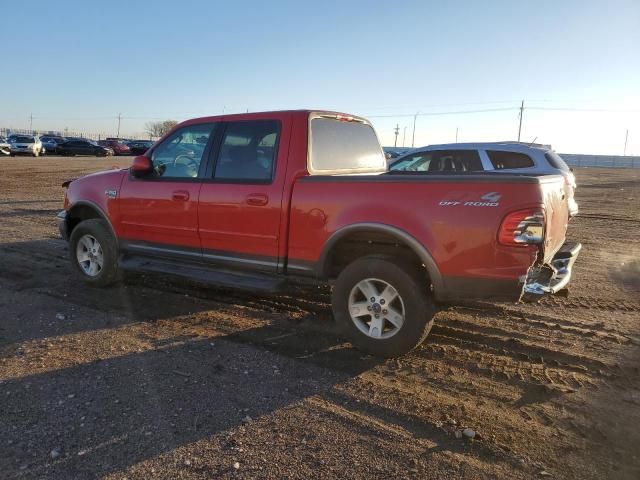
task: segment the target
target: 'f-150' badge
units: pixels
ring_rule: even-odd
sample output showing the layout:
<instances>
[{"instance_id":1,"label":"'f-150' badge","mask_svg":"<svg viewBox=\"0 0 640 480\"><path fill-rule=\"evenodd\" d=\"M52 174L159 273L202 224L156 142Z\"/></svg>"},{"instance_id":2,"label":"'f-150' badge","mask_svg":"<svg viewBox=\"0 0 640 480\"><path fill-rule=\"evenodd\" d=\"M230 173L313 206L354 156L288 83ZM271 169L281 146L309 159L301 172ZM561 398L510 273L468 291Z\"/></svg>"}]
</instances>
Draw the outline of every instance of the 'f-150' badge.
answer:
<instances>
[{"instance_id":1,"label":"'f-150' badge","mask_svg":"<svg viewBox=\"0 0 640 480\"><path fill-rule=\"evenodd\" d=\"M466 192L461 195L452 195L450 196L456 199L446 200L442 200L439 202L439 206L449 207L450 206L487 207L495 207L499 206L499 201L501 198L501 194L497 192L489 192L477 198L469 198L470 196Z\"/></svg>"},{"instance_id":2,"label":"'f-150' badge","mask_svg":"<svg viewBox=\"0 0 640 480\"><path fill-rule=\"evenodd\" d=\"M106 195L108 199L115 199L117 196L117 190L105 190L105 195Z\"/></svg>"}]
</instances>

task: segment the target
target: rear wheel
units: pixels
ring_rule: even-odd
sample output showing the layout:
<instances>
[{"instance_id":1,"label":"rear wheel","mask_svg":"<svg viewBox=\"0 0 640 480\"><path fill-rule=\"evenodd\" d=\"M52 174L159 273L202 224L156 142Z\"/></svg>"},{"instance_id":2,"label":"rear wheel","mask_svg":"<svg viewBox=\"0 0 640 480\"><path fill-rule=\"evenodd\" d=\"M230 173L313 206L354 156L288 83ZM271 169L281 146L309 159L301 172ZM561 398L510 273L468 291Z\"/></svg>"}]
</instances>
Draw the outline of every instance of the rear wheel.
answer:
<instances>
[{"instance_id":1,"label":"rear wheel","mask_svg":"<svg viewBox=\"0 0 640 480\"><path fill-rule=\"evenodd\" d=\"M419 345L427 336L432 326L435 310L424 274L415 266L390 257L368 256L351 262L339 275L335 283L332 294L332 301L334 316L357 347L371 354L387 357L402 355Z\"/></svg>"},{"instance_id":2,"label":"rear wheel","mask_svg":"<svg viewBox=\"0 0 640 480\"><path fill-rule=\"evenodd\" d=\"M90 285L100 287L109 285L118 280L119 275L117 242L103 219L90 219L81 222L74 228L71 234L69 244L70 257L75 272L82 281Z\"/></svg>"}]
</instances>

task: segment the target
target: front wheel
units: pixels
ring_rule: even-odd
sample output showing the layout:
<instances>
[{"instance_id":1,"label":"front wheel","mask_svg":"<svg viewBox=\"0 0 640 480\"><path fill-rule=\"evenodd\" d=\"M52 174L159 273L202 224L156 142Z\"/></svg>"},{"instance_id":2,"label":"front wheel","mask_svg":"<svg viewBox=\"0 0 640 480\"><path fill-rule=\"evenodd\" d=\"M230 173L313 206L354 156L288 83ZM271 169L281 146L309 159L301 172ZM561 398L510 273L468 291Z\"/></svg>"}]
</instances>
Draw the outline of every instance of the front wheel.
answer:
<instances>
[{"instance_id":1,"label":"front wheel","mask_svg":"<svg viewBox=\"0 0 640 480\"><path fill-rule=\"evenodd\" d=\"M81 280L89 285L101 287L109 285L117 281L119 275L117 242L103 219L90 219L81 222L72 231L69 242L70 257L74 270Z\"/></svg>"},{"instance_id":2,"label":"front wheel","mask_svg":"<svg viewBox=\"0 0 640 480\"><path fill-rule=\"evenodd\" d=\"M368 256L356 260L347 266L338 277L332 290L332 305L334 315L354 344L362 350L377 356L390 357L401 355L410 351L423 342L432 327L435 308L429 292L426 277L418 267L390 257Z\"/></svg>"}]
</instances>

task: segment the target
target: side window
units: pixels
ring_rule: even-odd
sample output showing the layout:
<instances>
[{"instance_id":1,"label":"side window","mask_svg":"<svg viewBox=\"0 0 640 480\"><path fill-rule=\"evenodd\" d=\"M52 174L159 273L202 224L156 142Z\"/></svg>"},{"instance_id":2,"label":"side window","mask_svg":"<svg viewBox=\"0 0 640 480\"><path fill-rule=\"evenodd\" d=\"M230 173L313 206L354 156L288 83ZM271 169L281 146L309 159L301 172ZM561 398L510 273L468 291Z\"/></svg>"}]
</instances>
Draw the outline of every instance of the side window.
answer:
<instances>
[{"instance_id":1,"label":"side window","mask_svg":"<svg viewBox=\"0 0 640 480\"><path fill-rule=\"evenodd\" d=\"M404 159L393 166L392 170L427 172L436 174L443 173L441 174L477 171L483 170L479 154L476 150L435 150L412 155Z\"/></svg>"},{"instance_id":2,"label":"side window","mask_svg":"<svg viewBox=\"0 0 640 480\"><path fill-rule=\"evenodd\" d=\"M433 151L432 154L433 157L428 169L429 172L456 173L478 171L483 170L479 154L476 150L443 150L441 151Z\"/></svg>"},{"instance_id":3,"label":"side window","mask_svg":"<svg viewBox=\"0 0 640 480\"><path fill-rule=\"evenodd\" d=\"M226 129L215 168L214 179L246 181L267 182L272 179L273 170L279 135L279 122L271 120L257 120L259 121L232 122L227 124Z\"/></svg>"},{"instance_id":4,"label":"side window","mask_svg":"<svg viewBox=\"0 0 640 480\"><path fill-rule=\"evenodd\" d=\"M487 154L495 170L496 169L507 169L528 168L534 166L534 162L528 155L516 152L500 151L487 151Z\"/></svg>"},{"instance_id":5,"label":"side window","mask_svg":"<svg viewBox=\"0 0 640 480\"><path fill-rule=\"evenodd\" d=\"M205 149L215 129L215 124L198 124L184 127L176 131L153 150L152 155L153 168L156 176L166 178L193 178L197 177L204 154Z\"/></svg>"},{"instance_id":6,"label":"side window","mask_svg":"<svg viewBox=\"0 0 640 480\"><path fill-rule=\"evenodd\" d=\"M418 171L423 172L428 170L431 159L431 155L428 151L424 153L409 156L399 161L392 166L391 170L410 171Z\"/></svg>"}]
</instances>

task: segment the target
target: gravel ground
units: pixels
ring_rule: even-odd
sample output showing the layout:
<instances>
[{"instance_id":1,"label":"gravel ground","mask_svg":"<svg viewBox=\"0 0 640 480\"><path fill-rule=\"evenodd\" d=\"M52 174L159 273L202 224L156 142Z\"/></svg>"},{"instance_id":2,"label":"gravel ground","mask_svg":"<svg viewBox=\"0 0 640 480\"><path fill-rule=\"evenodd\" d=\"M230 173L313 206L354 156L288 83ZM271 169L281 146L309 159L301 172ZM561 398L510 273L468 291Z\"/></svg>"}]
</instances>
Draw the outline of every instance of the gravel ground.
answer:
<instances>
[{"instance_id":1,"label":"gravel ground","mask_svg":"<svg viewBox=\"0 0 640 480\"><path fill-rule=\"evenodd\" d=\"M278 296L254 295L151 276L129 275L123 285L101 291L80 285L72 278L66 244L58 238L53 215L62 207L62 180L131 161L127 159L46 158L0 158L0 471L3 478L81 479L86 478L399 478L454 479L499 478L640 479L640 170L579 169L577 175L581 215L571 223L569 236L584 243L569 296L546 299L537 304L481 303L441 308L429 339L418 350L398 359L383 361L362 355L341 338L331 317L326 289L296 289ZM473 440L461 433L473 429Z\"/></svg>"}]
</instances>

